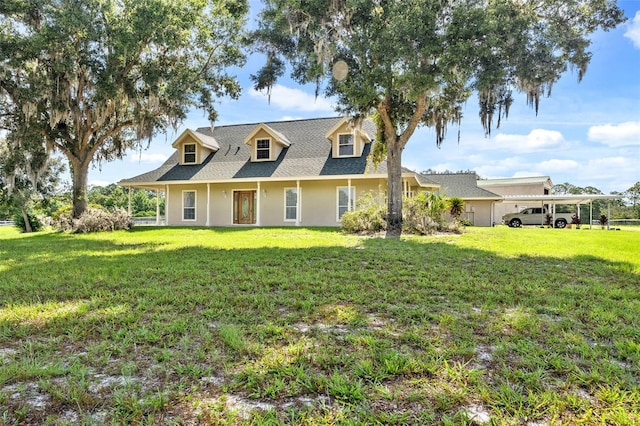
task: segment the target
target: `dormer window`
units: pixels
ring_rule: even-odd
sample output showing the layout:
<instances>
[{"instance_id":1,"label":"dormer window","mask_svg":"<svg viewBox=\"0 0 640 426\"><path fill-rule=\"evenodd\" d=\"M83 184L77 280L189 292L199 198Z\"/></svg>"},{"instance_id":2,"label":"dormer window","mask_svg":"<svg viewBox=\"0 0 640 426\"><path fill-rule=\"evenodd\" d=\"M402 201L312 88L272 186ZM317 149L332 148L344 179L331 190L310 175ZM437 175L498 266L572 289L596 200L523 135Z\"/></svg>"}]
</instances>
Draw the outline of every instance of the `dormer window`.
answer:
<instances>
[{"instance_id":1,"label":"dormer window","mask_svg":"<svg viewBox=\"0 0 640 426\"><path fill-rule=\"evenodd\" d=\"M270 139L256 139L256 160L266 160L270 159Z\"/></svg>"},{"instance_id":2,"label":"dormer window","mask_svg":"<svg viewBox=\"0 0 640 426\"><path fill-rule=\"evenodd\" d=\"M183 161L184 164L195 164L196 162L196 144L184 144L183 147L184 154Z\"/></svg>"},{"instance_id":3,"label":"dormer window","mask_svg":"<svg viewBox=\"0 0 640 426\"><path fill-rule=\"evenodd\" d=\"M353 134L340 134L338 141L338 156L354 156L354 139Z\"/></svg>"}]
</instances>

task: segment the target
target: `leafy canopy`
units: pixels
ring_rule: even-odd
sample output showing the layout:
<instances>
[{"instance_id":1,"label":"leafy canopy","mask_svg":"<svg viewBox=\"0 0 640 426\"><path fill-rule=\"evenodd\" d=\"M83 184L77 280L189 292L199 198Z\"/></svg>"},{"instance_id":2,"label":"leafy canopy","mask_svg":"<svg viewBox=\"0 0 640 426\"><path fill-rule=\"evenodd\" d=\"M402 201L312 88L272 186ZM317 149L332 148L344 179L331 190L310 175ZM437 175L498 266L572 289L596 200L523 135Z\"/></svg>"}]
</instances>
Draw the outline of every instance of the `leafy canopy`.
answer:
<instances>
[{"instance_id":1,"label":"leafy canopy","mask_svg":"<svg viewBox=\"0 0 640 426\"><path fill-rule=\"evenodd\" d=\"M541 99L569 67L577 69L578 79L583 77L591 57L589 35L599 29L609 29L623 21L622 11L611 0L486 0L426 1L416 0L339 0L323 1L265 0L266 6L261 14L260 27L254 34L257 44L267 55L267 63L253 78L256 88L269 90L276 79L284 74L287 61L292 65L292 77L303 83L316 82L319 91L324 81L327 94L337 96L340 112L355 116L368 115L375 110L390 110L391 123L400 134L417 114L421 124L436 127L437 144L442 142L447 123L461 121L461 105L476 91L479 97L481 122L488 134L502 114L507 114L514 90L525 93L530 104L537 110ZM331 79L331 67L337 60L345 61L350 69L346 80Z\"/></svg>"},{"instance_id":2,"label":"leafy canopy","mask_svg":"<svg viewBox=\"0 0 640 426\"><path fill-rule=\"evenodd\" d=\"M71 168L74 191L74 215L78 216L86 206L86 175L90 162L119 158L130 148L141 147L141 141L150 141L154 135L178 124L192 107L203 108L212 122L216 119L215 100L221 96L238 97L240 90L237 80L225 72L227 67L242 64L244 59L241 49L242 28L247 10L246 0L183 0L179 2L166 0L4 0L0 6L0 127L11 131L39 135L48 148L60 151L68 158Z\"/></svg>"},{"instance_id":3,"label":"leafy canopy","mask_svg":"<svg viewBox=\"0 0 640 426\"><path fill-rule=\"evenodd\" d=\"M256 88L270 90L275 81L284 74L288 62L292 68L292 76L301 83L316 82L317 93L324 87L327 95L336 97L339 111L355 118L365 117L376 111L379 130L377 141L384 146L374 151L379 159L386 155L389 178L389 216L391 228L399 231L401 219L401 153L417 126L434 127L438 146L444 140L448 126L461 121L463 104L475 91L480 105L480 121L487 134L500 124L500 118L508 114L513 92L522 92L537 111L542 96L550 94L552 86L569 67L577 69L579 80L584 75L591 56L588 50L590 34L599 29L608 29L623 21L622 11L611 0L329 0L265 0L266 5L260 16L260 26L253 36L260 50L266 54L266 64L253 78ZM348 66L347 78L332 79L332 65L343 60Z\"/></svg>"}]
</instances>

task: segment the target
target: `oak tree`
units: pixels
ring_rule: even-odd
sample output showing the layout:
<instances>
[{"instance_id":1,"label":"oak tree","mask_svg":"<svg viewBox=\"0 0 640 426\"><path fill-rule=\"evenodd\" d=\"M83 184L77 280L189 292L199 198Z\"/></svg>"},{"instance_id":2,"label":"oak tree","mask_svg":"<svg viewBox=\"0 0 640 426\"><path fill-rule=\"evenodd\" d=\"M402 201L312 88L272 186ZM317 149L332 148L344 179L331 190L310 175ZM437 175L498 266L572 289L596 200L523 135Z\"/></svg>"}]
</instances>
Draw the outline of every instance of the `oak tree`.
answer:
<instances>
[{"instance_id":1,"label":"oak tree","mask_svg":"<svg viewBox=\"0 0 640 426\"><path fill-rule=\"evenodd\" d=\"M583 77L591 57L589 35L598 29L608 30L623 21L623 13L611 0L310 0L264 0L265 6L260 15L259 27L252 36L258 47L266 56L266 64L253 78L257 89L270 89L290 64L293 78L302 83L316 82L317 91L324 87L328 96L336 96L339 112L359 119L375 112L379 130L375 152L386 157L388 176L388 235L400 235L402 217L401 154L418 125L435 128L436 144L441 145L450 124L459 124L462 118L461 106L473 93L477 94L480 110L480 121L488 135L508 114L514 92L523 92L528 102L537 112L540 99L551 93L552 86L569 67L577 70L578 80ZM339 78L332 78L332 70L338 64Z\"/></svg>"},{"instance_id":2,"label":"oak tree","mask_svg":"<svg viewBox=\"0 0 640 426\"><path fill-rule=\"evenodd\" d=\"M0 4L0 129L30 134L42 139L46 151L58 150L68 159L72 180L74 217L79 217L87 207L87 177L90 164L120 158L131 148L144 148L153 136L180 122L193 107L205 109L212 123L216 118L215 100L221 96L238 97L240 90L239 84L227 71L228 67L243 64L244 58L241 48L245 18L248 8L245 0L4 0Z\"/></svg>"}]
</instances>

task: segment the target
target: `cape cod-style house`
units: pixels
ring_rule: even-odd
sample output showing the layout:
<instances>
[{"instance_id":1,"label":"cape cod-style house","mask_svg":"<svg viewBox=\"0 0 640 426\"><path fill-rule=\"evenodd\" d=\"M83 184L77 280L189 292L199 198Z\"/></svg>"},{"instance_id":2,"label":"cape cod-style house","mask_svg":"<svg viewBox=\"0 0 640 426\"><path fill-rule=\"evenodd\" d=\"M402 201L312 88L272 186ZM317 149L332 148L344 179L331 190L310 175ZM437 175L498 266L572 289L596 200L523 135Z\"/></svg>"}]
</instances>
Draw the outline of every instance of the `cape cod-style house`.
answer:
<instances>
[{"instance_id":1,"label":"cape cod-style house","mask_svg":"<svg viewBox=\"0 0 640 426\"><path fill-rule=\"evenodd\" d=\"M371 190L384 201L387 185L387 170L384 162L375 167L368 158L375 132L374 123L365 120L361 126L353 126L347 118L335 117L222 126L184 131L171 145L176 149L172 156L157 169L119 182L124 187L149 189L164 193L165 201L165 224L173 226L283 226L292 225L315 226L338 226L343 213L354 209L356 200ZM402 176L404 194L408 196L421 191L436 191L440 186L421 174L405 169Z\"/></svg>"}]
</instances>

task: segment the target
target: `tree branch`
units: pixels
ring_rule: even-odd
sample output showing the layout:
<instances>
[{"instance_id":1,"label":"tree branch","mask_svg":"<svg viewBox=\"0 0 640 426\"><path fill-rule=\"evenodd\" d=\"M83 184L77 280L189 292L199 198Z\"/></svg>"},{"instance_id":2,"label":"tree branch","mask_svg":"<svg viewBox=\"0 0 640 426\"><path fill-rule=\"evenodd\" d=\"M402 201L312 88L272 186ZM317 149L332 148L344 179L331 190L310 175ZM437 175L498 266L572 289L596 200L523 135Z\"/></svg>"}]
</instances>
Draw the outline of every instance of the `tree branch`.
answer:
<instances>
[{"instance_id":1,"label":"tree branch","mask_svg":"<svg viewBox=\"0 0 640 426\"><path fill-rule=\"evenodd\" d=\"M422 93L417 97L415 109L411 118L407 126L403 132L399 136L398 140L399 148L403 149L419 124L423 117L424 113L427 109L428 105L427 100L427 92Z\"/></svg>"}]
</instances>

